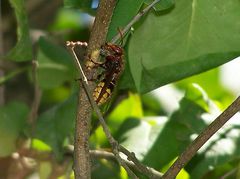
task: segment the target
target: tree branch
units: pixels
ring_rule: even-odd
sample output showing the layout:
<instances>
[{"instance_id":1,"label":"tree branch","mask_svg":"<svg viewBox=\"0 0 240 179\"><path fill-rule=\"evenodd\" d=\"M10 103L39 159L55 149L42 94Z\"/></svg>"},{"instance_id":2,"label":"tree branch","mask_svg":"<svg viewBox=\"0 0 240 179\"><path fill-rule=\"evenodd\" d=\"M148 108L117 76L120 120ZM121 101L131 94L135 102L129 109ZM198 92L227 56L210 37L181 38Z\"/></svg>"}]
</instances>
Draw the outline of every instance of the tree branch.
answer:
<instances>
[{"instance_id":1,"label":"tree branch","mask_svg":"<svg viewBox=\"0 0 240 179\"><path fill-rule=\"evenodd\" d=\"M192 142L178 158L163 176L162 178L165 179L174 179L180 171L190 160L197 152L208 140L211 136L215 134L228 120L238 112L240 111L240 95L230 106L213 121L205 130L201 132L199 136Z\"/></svg>"},{"instance_id":2,"label":"tree branch","mask_svg":"<svg viewBox=\"0 0 240 179\"><path fill-rule=\"evenodd\" d=\"M74 173L76 179L89 179L91 175L90 167L89 146L90 123L91 119L91 107L88 100L85 90L81 90L78 101L76 125L75 126L75 140L74 145L75 149L74 154ZM108 29L114 8L116 4L116 0L100 0L96 16L92 30L90 36L89 45L87 51L87 55L85 59L86 65L89 61L88 60L89 57L95 60L98 59L100 46L105 43L105 41ZM92 91L94 87L94 83L90 83L90 91ZM88 75L95 73L95 70L92 70ZM80 89L82 86L80 84Z\"/></svg>"}]
</instances>

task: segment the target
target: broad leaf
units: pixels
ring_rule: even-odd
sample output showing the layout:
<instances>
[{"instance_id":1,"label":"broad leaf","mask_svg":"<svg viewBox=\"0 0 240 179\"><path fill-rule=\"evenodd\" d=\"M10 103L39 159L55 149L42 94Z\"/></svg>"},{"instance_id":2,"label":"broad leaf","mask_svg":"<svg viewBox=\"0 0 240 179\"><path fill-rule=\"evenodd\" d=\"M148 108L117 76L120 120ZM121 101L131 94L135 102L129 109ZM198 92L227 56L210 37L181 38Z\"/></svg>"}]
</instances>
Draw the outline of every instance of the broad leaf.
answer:
<instances>
[{"instance_id":1,"label":"broad leaf","mask_svg":"<svg viewBox=\"0 0 240 179\"><path fill-rule=\"evenodd\" d=\"M167 117L149 117L147 118L139 118L141 119L133 118L129 118L121 125L116 134L116 137L120 143L131 151L135 153L137 158L142 161L144 157L148 152L151 148L166 122Z\"/></svg>"},{"instance_id":2,"label":"broad leaf","mask_svg":"<svg viewBox=\"0 0 240 179\"><path fill-rule=\"evenodd\" d=\"M150 165L158 169L172 161L178 154L191 140L190 135L194 134L198 134L206 125L204 121L202 120L201 115L205 110L209 110L207 104L211 103L209 102L206 95L199 87L194 89L195 85L190 88L190 86L185 96L181 101L180 105L180 109L175 112L168 121L168 117L146 117L136 116L131 117L123 123L116 133L116 137L120 143L135 153L137 157ZM120 113L114 117L116 118Z\"/></svg>"},{"instance_id":3,"label":"broad leaf","mask_svg":"<svg viewBox=\"0 0 240 179\"><path fill-rule=\"evenodd\" d=\"M18 25L17 29L17 33L18 41L14 48L8 53L6 58L8 58L14 61L23 61L32 60L32 46L30 38L29 33L28 21L26 11L24 5L25 7L25 1L23 0L10 0L10 2L12 6L14 9L17 21L17 25Z\"/></svg>"},{"instance_id":4,"label":"broad leaf","mask_svg":"<svg viewBox=\"0 0 240 179\"><path fill-rule=\"evenodd\" d=\"M167 165L179 155L192 140L192 136L196 136L207 126L206 122L202 119L202 114L206 112L206 110L211 110L206 106L210 104L209 99L205 99L207 98L204 92L198 88L194 88L194 86L188 89L184 98L180 102L180 108L173 113L168 120L159 120L157 124L161 124L157 131L157 135L154 140L153 143L146 154L144 158L144 162L149 165L157 169L160 169ZM196 104L194 100L198 100Z\"/></svg>"},{"instance_id":5,"label":"broad leaf","mask_svg":"<svg viewBox=\"0 0 240 179\"><path fill-rule=\"evenodd\" d=\"M205 111L201 107L197 105L193 102L185 98L180 102L181 108L173 114L163 128L154 143L152 147L148 152L144 159L145 163L158 169L166 165L181 153L185 147L189 144L191 140L190 136L194 134L199 134L206 126L205 122L201 118L201 114Z\"/></svg>"},{"instance_id":6,"label":"broad leaf","mask_svg":"<svg viewBox=\"0 0 240 179\"><path fill-rule=\"evenodd\" d=\"M186 89L187 86L191 83L196 83L203 87L206 92L210 98L222 103L219 103L219 107L221 107L221 109L225 109L229 104L231 104L234 99L234 96L228 91L226 89L222 83L221 78L221 72L219 68L215 68L215 69L210 70L201 74L190 77L180 81L176 83L176 86L180 88L181 89Z\"/></svg>"},{"instance_id":7,"label":"broad leaf","mask_svg":"<svg viewBox=\"0 0 240 179\"><path fill-rule=\"evenodd\" d=\"M32 147L37 150L42 151L51 151L51 147L49 146L45 143L40 140L36 139L32 139Z\"/></svg>"},{"instance_id":8,"label":"broad leaf","mask_svg":"<svg viewBox=\"0 0 240 179\"><path fill-rule=\"evenodd\" d=\"M127 53L125 53L124 57L123 55L124 64L124 68L123 75L122 73L120 80L119 78L118 87L121 89L131 89L132 91L136 91L136 89L132 75L129 67L129 63Z\"/></svg>"},{"instance_id":9,"label":"broad leaf","mask_svg":"<svg viewBox=\"0 0 240 179\"><path fill-rule=\"evenodd\" d=\"M39 43L40 48L37 57L39 65L38 70L38 74L39 84L41 88L47 89L60 86L62 83L68 80L74 80L74 73L75 71L73 67L73 60L68 52L63 48L52 43L48 41L43 38L40 38Z\"/></svg>"},{"instance_id":10,"label":"broad leaf","mask_svg":"<svg viewBox=\"0 0 240 179\"><path fill-rule=\"evenodd\" d=\"M74 127L75 116L76 114L77 96L76 95L72 95L69 99L62 103L52 108L40 115L37 121L35 136L51 147L57 156L57 157L61 157L61 153L62 155L64 141L72 134Z\"/></svg>"},{"instance_id":11,"label":"broad leaf","mask_svg":"<svg viewBox=\"0 0 240 179\"><path fill-rule=\"evenodd\" d=\"M120 175L120 168L118 164L114 161L108 160L101 159L103 160L96 159L98 160L93 160L91 164L94 169L93 171L92 169L91 178L93 179L97 179L101 178L108 179L124 179L118 175Z\"/></svg>"},{"instance_id":12,"label":"broad leaf","mask_svg":"<svg viewBox=\"0 0 240 179\"><path fill-rule=\"evenodd\" d=\"M16 146L18 137L25 127L28 115L29 110L27 106L25 104L18 102L13 102L1 107L0 108L0 145L1 143L0 152L0 157L4 157L9 155L16 150Z\"/></svg>"},{"instance_id":13,"label":"broad leaf","mask_svg":"<svg viewBox=\"0 0 240 179\"><path fill-rule=\"evenodd\" d=\"M171 82L176 81L195 74L202 72L220 65L239 56L240 52L240 33L239 35L240 24L236 23L240 17L240 2L235 0L224 1L216 0L209 1L205 0L200 1L196 0L182 0L176 2L175 7L169 12L157 14L153 11L149 13L140 26L135 32L130 40L129 49L129 63L135 84L138 91L144 93Z\"/></svg>"},{"instance_id":14,"label":"broad leaf","mask_svg":"<svg viewBox=\"0 0 240 179\"><path fill-rule=\"evenodd\" d=\"M128 119L128 117L137 118L141 118L143 114L141 103L139 96L136 94L132 94L130 93L128 98L123 100L109 115L106 120L110 130L113 135L120 135L119 132L118 133L120 127L124 121ZM92 143L103 146L107 144L108 143L105 135L103 131L101 126L97 128L95 132L91 137L91 139Z\"/></svg>"},{"instance_id":15,"label":"broad leaf","mask_svg":"<svg viewBox=\"0 0 240 179\"><path fill-rule=\"evenodd\" d=\"M125 120L129 117L132 117L139 118L143 116L143 113L140 99L138 95L136 94L132 94L130 93L128 98L122 101L111 113L108 117L108 123L110 127L111 125L111 130L113 133L116 132L116 131L123 122Z\"/></svg>"}]
</instances>

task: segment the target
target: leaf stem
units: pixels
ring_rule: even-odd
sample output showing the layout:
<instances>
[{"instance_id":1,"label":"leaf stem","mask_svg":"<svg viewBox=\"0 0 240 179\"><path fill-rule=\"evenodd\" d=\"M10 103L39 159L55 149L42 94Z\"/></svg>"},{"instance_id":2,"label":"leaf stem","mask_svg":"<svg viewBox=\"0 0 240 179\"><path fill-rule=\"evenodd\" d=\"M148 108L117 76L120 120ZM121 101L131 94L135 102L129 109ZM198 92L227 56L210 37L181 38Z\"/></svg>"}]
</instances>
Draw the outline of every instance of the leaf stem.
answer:
<instances>
[{"instance_id":1,"label":"leaf stem","mask_svg":"<svg viewBox=\"0 0 240 179\"><path fill-rule=\"evenodd\" d=\"M155 0L150 4L146 7L146 8L141 11L135 16L134 17L122 30L121 28L121 34L117 34L111 41L111 43L116 43L121 37L121 35L125 36L125 35L130 29L133 25L134 24L145 14L156 4L161 1L159 0Z\"/></svg>"}]
</instances>

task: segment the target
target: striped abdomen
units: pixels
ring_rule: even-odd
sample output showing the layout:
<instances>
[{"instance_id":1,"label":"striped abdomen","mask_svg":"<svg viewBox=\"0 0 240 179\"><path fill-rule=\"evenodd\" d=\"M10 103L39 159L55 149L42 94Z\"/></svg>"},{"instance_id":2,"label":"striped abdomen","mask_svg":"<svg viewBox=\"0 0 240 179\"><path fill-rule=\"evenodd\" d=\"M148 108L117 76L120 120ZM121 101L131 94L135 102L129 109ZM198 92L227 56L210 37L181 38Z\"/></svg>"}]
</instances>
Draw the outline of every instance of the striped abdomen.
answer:
<instances>
[{"instance_id":1,"label":"striped abdomen","mask_svg":"<svg viewBox=\"0 0 240 179\"><path fill-rule=\"evenodd\" d=\"M111 95L113 90L115 86L115 80L113 80L109 82L106 81L106 79L103 79L96 87L94 90L93 95L93 97L95 101L98 105L101 105L107 101Z\"/></svg>"}]
</instances>

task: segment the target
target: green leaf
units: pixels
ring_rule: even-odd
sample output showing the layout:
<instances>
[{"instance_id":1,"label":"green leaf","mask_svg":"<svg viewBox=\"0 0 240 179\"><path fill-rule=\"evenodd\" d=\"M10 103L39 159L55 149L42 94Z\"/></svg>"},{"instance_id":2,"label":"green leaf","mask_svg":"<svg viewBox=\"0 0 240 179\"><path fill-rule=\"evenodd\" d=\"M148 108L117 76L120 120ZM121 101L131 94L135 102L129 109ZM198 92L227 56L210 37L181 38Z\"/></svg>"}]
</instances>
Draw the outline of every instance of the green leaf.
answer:
<instances>
[{"instance_id":1,"label":"green leaf","mask_svg":"<svg viewBox=\"0 0 240 179\"><path fill-rule=\"evenodd\" d=\"M175 2L175 0L160 0L160 2L155 5L154 8L156 11L160 11L168 9L174 6ZM146 2L145 0L146 4L149 4L154 1L152 0L146 0Z\"/></svg>"},{"instance_id":2,"label":"green leaf","mask_svg":"<svg viewBox=\"0 0 240 179\"><path fill-rule=\"evenodd\" d=\"M62 86L54 88L48 89L43 91L42 96L41 103L43 106L46 105L48 106L50 104L55 104L60 103L67 99L71 94L71 91L75 91L72 89L68 87L70 86L63 85Z\"/></svg>"},{"instance_id":3,"label":"green leaf","mask_svg":"<svg viewBox=\"0 0 240 179\"><path fill-rule=\"evenodd\" d=\"M140 98L137 94L134 94L130 93L128 98L123 100L109 115L107 118L107 123L112 134L115 134L119 129L122 123L130 117L137 118L141 118L143 115L143 113ZM106 145L107 141L106 137L103 131L101 126L97 128L97 129L91 137L91 142L98 146L99 145L101 146Z\"/></svg>"},{"instance_id":4,"label":"green leaf","mask_svg":"<svg viewBox=\"0 0 240 179\"><path fill-rule=\"evenodd\" d=\"M177 176L176 179L190 179L190 175L183 169L182 169Z\"/></svg>"},{"instance_id":5,"label":"green leaf","mask_svg":"<svg viewBox=\"0 0 240 179\"><path fill-rule=\"evenodd\" d=\"M108 118L108 125L110 126L111 130L113 133L119 128L120 124L129 117L132 117L139 118L143 116L143 113L141 104L140 97L136 94L129 93L129 98L126 99L121 102L111 113Z\"/></svg>"},{"instance_id":6,"label":"green leaf","mask_svg":"<svg viewBox=\"0 0 240 179\"><path fill-rule=\"evenodd\" d=\"M178 174L176 178L177 179L189 179L190 177L188 173L187 173L185 169L181 169L181 170ZM162 170L164 174L168 169L169 169L176 159L173 160L168 164L165 166L164 167Z\"/></svg>"},{"instance_id":7,"label":"green leaf","mask_svg":"<svg viewBox=\"0 0 240 179\"><path fill-rule=\"evenodd\" d=\"M91 177L93 179L101 179L99 178L106 179L124 179L118 175L120 175L120 169L119 165L115 162L114 161L106 160L102 159L104 160L94 160L92 161L92 165L94 168L94 170L92 170Z\"/></svg>"},{"instance_id":8,"label":"green leaf","mask_svg":"<svg viewBox=\"0 0 240 179\"><path fill-rule=\"evenodd\" d=\"M119 27L120 29L126 26L137 13L141 7L144 1L145 0L121 0L117 2L117 5L114 11L112 19L110 24L108 33L107 37L107 41L110 41L113 37L119 33L118 30Z\"/></svg>"},{"instance_id":9,"label":"green leaf","mask_svg":"<svg viewBox=\"0 0 240 179\"><path fill-rule=\"evenodd\" d=\"M201 74L190 77L180 81L176 83L176 86L183 90L187 88L187 86L191 83L196 83L202 87L206 92L210 98L216 100L220 102L218 106L222 108L220 109L224 109L230 104L231 104L235 97L229 92L225 89L223 84L221 84L219 69L220 68L217 68L210 70Z\"/></svg>"},{"instance_id":10,"label":"green leaf","mask_svg":"<svg viewBox=\"0 0 240 179\"><path fill-rule=\"evenodd\" d=\"M197 105L193 102L185 98L183 98L180 103L180 109L173 113L168 122L164 126L160 132L152 147L148 152L144 159L145 163L157 169L159 169L166 165L174 159L177 155L181 153L185 147L189 144L191 140L190 136L195 134L199 134L203 129L206 125L200 115L205 111L201 107Z\"/></svg>"},{"instance_id":11,"label":"green leaf","mask_svg":"<svg viewBox=\"0 0 240 179\"><path fill-rule=\"evenodd\" d=\"M128 57L126 53L123 57L124 63L124 70L118 83L118 84L119 89L127 89L132 91L136 91L136 89L132 75L130 70Z\"/></svg>"},{"instance_id":12,"label":"green leaf","mask_svg":"<svg viewBox=\"0 0 240 179\"><path fill-rule=\"evenodd\" d=\"M239 2L235 0L231 0L224 2L218 0L206 1L208 0L197 1L182 0L176 2L175 8L167 13L158 14L152 11L146 18L139 28L138 27L130 40L128 52L130 69L136 86L139 92L145 93L158 87L210 69L220 65L239 56L240 52L240 37L239 32L240 24L235 22L240 18Z\"/></svg>"},{"instance_id":13,"label":"green leaf","mask_svg":"<svg viewBox=\"0 0 240 179\"><path fill-rule=\"evenodd\" d=\"M32 139L32 147L37 150L42 151L50 151L51 149L49 146L40 140L36 139Z\"/></svg>"},{"instance_id":14,"label":"green leaf","mask_svg":"<svg viewBox=\"0 0 240 179\"><path fill-rule=\"evenodd\" d=\"M39 139L51 147L58 158L61 157L63 150L64 141L68 139L66 138L71 135L73 131L76 112L77 99L77 95L72 95L69 99L65 101L65 102L55 106L47 111L40 115L37 121L36 129L35 133L35 137Z\"/></svg>"},{"instance_id":15,"label":"green leaf","mask_svg":"<svg viewBox=\"0 0 240 179\"><path fill-rule=\"evenodd\" d=\"M68 80L73 80L74 78L74 73L75 71L73 65L73 60L70 55L65 49L50 42L43 38L40 38L39 42L39 46L40 48L38 52L38 56L37 57L39 65L38 70L38 76L39 84L41 88L47 89L60 86L64 82Z\"/></svg>"},{"instance_id":16,"label":"green leaf","mask_svg":"<svg viewBox=\"0 0 240 179\"><path fill-rule=\"evenodd\" d=\"M14 9L17 21L17 25L18 25L17 29L17 33L18 41L14 48L7 54L6 58L15 61L25 61L32 60L33 55L32 54L32 47L30 38L29 33L28 21L26 11L24 5L25 7L25 1L23 0L10 0L10 2L12 6Z\"/></svg>"},{"instance_id":17,"label":"green leaf","mask_svg":"<svg viewBox=\"0 0 240 179\"><path fill-rule=\"evenodd\" d=\"M209 106L209 99L206 93L199 85L195 84L191 84L191 86L190 84L186 90L185 97L186 98L194 102L200 106L206 111L208 112L210 111Z\"/></svg>"},{"instance_id":18,"label":"green leaf","mask_svg":"<svg viewBox=\"0 0 240 179\"><path fill-rule=\"evenodd\" d=\"M141 161L151 148L160 132L166 121L166 117L152 117L150 118L139 118L141 119L133 118L129 118L121 125L116 134L116 139L124 146L131 151L135 153L136 157Z\"/></svg>"},{"instance_id":19,"label":"green leaf","mask_svg":"<svg viewBox=\"0 0 240 179\"><path fill-rule=\"evenodd\" d=\"M19 136L26 124L26 122L28 115L29 110L27 106L23 103L17 102L13 102L1 107L0 108L0 145L1 143L0 152L0 157L4 157L9 155L16 150L16 143Z\"/></svg>"}]
</instances>

